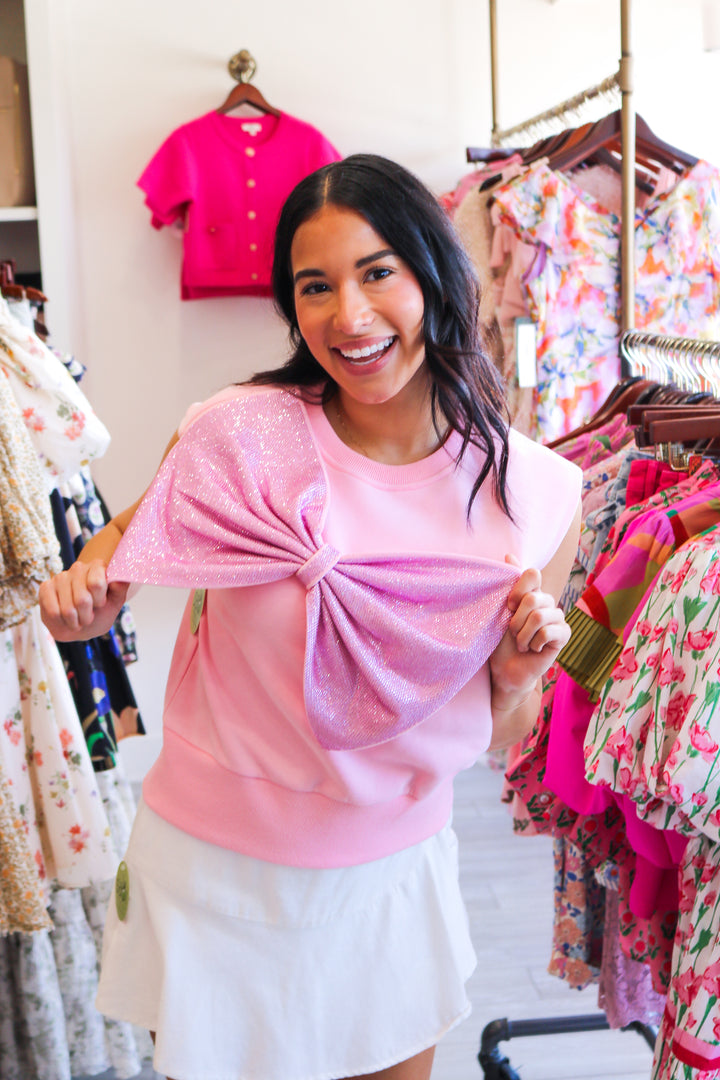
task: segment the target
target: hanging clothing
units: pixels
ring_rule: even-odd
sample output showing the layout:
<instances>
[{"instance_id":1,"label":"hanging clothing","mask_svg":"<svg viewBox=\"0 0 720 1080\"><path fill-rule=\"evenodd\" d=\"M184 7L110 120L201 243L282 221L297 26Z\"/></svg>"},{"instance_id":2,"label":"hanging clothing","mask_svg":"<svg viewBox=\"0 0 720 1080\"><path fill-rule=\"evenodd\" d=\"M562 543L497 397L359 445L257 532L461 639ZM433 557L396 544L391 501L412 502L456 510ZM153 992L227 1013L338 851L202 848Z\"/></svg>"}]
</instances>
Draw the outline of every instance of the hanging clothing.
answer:
<instances>
[{"instance_id":1,"label":"hanging clothing","mask_svg":"<svg viewBox=\"0 0 720 1080\"><path fill-rule=\"evenodd\" d=\"M685 1077L690 1069L714 1070L720 1068L720 988L717 983L718 956L717 887L720 880L720 786L716 777L720 753L718 657L717 609L720 604L720 526L688 542L667 564L661 579L647 600L628 642L625 664L607 685L587 737L587 776L595 785L604 785L634 801L640 816L661 830L675 828L689 839L680 870L679 919L675 938L667 1008L656 1052L654 1078L665 1080Z\"/></svg>"},{"instance_id":2,"label":"hanging clothing","mask_svg":"<svg viewBox=\"0 0 720 1080\"><path fill-rule=\"evenodd\" d=\"M612 866L618 885L620 945L624 957L647 964L654 992L666 992L670 981L672 945L677 923L677 895L666 897L645 917L633 909L633 894L640 864L646 884L658 875L652 860L666 866L666 884L673 882L686 840L679 835L673 852L667 852L666 834L656 834L645 822L633 822L626 804L603 797L602 788L591 797L585 783L585 763L582 749L574 748L568 760L562 740L567 721L575 724L582 740L592 713L591 705L582 720L574 702L569 709L556 691L560 679L566 688L573 683L557 664L547 673L541 715L535 729L506 777L513 793L525 804L535 830L554 834L556 848L573 844L583 853L574 872L577 880L584 880L587 871ZM589 562L589 571L602 586L603 572L623 550L623 542L636 539L637 549L627 566L630 573L625 607L632 626L633 612L643 595L633 602L632 593L645 574L633 572L633 559L652 557L640 528L658 508L664 508L665 523L674 522L676 531L657 546L656 555L666 561L673 544L682 544L694 513L696 523L702 524L704 513L714 514L712 492L717 482L717 468L708 462L691 477L680 474L680 482L668 487L671 476L631 448L627 453L632 459L625 473L631 492L647 494L656 483L658 490L644 503L625 509L623 491L608 486L618 516L595 563ZM574 912L572 884L569 898L556 897L556 905L564 905L565 921L556 920L551 969L576 985L582 985L598 972L590 961L593 938L587 923L566 918ZM638 847L638 826L647 830L642 838L653 849L650 861L638 862L650 853L648 847ZM618 603L610 605L615 623L620 624ZM666 517L671 507L686 508L684 518L680 512ZM592 499L599 488L590 487L584 497ZM620 485L621 468L613 485ZM575 964L568 966L564 960L570 956ZM595 733L599 745L604 736Z\"/></svg>"},{"instance_id":3,"label":"hanging clothing","mask_svg":"<svg viewBox=\"0 0 720 1080\"><path fill-rule=\"evenodd\" d=\"M183 300L232 295L272 296L271 275L274 231L283 203L297 184L312 172L341 157L333 145L314 127L284 112L278 117L268 114L250 118L225 115L212 111L176 129L158 149L138 180L152 215L152 226L159 229L181 219L184 225L181 294Z\"/></svg>"},{"instance_id":4,"label":"hanging clothing","mask_svg":"<svg viewBox=\"0 0 720 1080\"><path fill-rule=\"evenodd\" d=\"M58 542L54 532L47 492L36 454L8 380L0 369L0 631L23 620L37 599L37 589L41 582L61 569Z\"/></svg>"},{"instance_id":5,"label":"hanging clothing","mask_svg":"<svg viewBox=\"0 0 720 1080\"><path fill-rule=\"evenodd\" d=\"M57 483L74 475L82 466L105 453L110 441L109 433L94 412L89 402L63 364L39 338L14 318L5 300L0 296L0 371L6 375L36 452L48 491L52 490Z\"/></svg>"},{"instance_id":6,"label":"hanging clothing","mask_svg":"<svg viewBox=\"0 0 720 1080\"><path fill-rule=\"evenodd\" d=\"M8 781L3 768L0 763L0 868L0 935L16 932L27 932L51 928L52 922L46 911L45 900L39 886L39 878L20 815L14 801L12 786Z\"/></svg>"},{"instance_id":7,"label":"hanging clothing","mask_svg":"<svg viewBox=\"0 0 720 1080\"><path fill-rule=\"evenodd\" d=\"M592 199L573 179L539 161L494 194L501 221L511 226L522 241L535 245L539 257L525 280L532 314L537 324L537 407L538 437L552 440L579 426L597 410L619 379L619 217ZM670 190L656 195L637 211L635 232L636 294L636 327L660 333L715 338L720 327L720 214L718 207L720 172L702 160L688 170Z\"/></svg>"}]
</instances>

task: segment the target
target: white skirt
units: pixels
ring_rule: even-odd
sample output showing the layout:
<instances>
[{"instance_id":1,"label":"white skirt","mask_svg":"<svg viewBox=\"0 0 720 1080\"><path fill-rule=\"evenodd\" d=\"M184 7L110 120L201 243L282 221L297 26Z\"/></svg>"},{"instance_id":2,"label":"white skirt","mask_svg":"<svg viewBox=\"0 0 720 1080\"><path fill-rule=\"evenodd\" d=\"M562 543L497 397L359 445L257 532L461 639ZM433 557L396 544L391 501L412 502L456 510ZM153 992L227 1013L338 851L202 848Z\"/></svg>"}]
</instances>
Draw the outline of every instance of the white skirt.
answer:
<instances>
[{"instance_id":1,"label":"white skirt","mask_svg":"<svg viewBox=\"0 0 720 1080\"><path fill-rule=\"evenodd\" d=\"M119 920L114 897L108 912L97 1006L102 1013L157 1032L154 1069L177 1080L331 1080L381 1070L431 1046L471 1011L464 985L477 963L458 886L457 839L451 828L407 850L360 866L324 870L279 866L205 843L172 826L141 802L125 859L130 876L126 918Z\"/></svg>"}]
</instances>

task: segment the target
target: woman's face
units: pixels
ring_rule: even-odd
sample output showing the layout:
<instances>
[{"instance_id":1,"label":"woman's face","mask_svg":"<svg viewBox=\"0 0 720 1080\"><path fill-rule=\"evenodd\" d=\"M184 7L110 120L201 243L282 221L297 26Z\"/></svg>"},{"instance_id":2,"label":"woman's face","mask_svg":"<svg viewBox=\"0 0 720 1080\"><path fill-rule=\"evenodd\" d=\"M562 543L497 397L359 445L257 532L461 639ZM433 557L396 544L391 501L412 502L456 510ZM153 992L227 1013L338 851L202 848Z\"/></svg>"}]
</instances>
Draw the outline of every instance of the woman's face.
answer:
<instances>
[{"instance_id":1,"label":"woman's face","mask_svg":"<svg viewBox=\"0 0 720 1080\"><path fill-rule=\"evenodd\" d=\"M364 404L377 404L391 400L411 385L427 382L422 324L424 308L422 290L412 271L358 212L328 203L296 230L291 249L295 307L300 332L313 356L344 393Z\"/></svg>"}]
</instances>

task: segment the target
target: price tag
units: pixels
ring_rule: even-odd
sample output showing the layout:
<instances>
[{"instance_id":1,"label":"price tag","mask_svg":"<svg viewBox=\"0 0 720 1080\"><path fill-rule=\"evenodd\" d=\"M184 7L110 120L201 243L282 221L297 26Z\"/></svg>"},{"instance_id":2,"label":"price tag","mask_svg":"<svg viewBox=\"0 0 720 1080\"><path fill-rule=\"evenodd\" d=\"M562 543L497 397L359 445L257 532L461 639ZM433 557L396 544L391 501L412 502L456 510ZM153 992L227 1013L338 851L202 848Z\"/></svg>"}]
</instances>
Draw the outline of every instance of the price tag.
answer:
<instances>
[{"instance_id":1,"label":"price tag","mask_svg":"<svg viewBox=\"0 0 720 1080\"><path fill-rule=\"evenodd\" d=\"M198 589L194 591L190 615L190 625L192 634L196 634L198 630L204 608L206 596L206 589Z\"/></svg>"},{"instance_id":2,"label":"price tag","mask_svg":"<svg viewBox=\"0 0 720 1080\"><path fill-rule=\"evenodd\" d=\"M537 383L536 326L532 319L520 317L515 319L514 330L517 383L519 387L535 387Z\"/></svg>"},{"instance_id":3,"label":"price tag","mask_svg":"<svg viewBox=\"0 0 720 1080\"><path fill-rule=\"evenodd\" d=\"M119 865L116 877L115 886L115 894L117 915L120 920L124 921L127 915L129 899L129 872L126 864L123 860Z\"/></svg>"}]
</instances>

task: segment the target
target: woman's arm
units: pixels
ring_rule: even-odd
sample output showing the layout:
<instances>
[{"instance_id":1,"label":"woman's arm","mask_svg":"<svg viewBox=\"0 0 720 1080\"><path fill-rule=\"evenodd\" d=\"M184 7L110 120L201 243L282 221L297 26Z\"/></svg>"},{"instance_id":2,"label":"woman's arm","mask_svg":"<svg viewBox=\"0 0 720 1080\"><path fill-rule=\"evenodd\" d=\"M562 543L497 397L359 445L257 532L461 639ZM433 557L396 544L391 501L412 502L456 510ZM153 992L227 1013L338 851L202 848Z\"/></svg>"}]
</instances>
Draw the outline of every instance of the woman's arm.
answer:
<instances>
[{"instance_id":1,"label":"woman's arm","mask_svg":"<svg viewBox=\"0 0 720 1080\"><path fill-rule=\"evenodd\" d=\"M113 624L127 596L129 585L123 582L107 582L106 570L111 558L143 497L116 516L85 544L76 562L68 569L41 584L38 597L42 619L54 638L59 641L86 640L107 632ZM163 461L178 439L176 432L165 449Z\"/></svg>"},{"instance_id":2,"label":"woman's arm","mask_svg":"<svg viewBox=\"0 0 720 1080\"><path fill-rule=\"evenodd\" d=\"M500 644L490 658L492 697L493 732L490 749L498 749L513 745L529 733L538 716L542 691L541 677L547 671L571 635L561 609L557 605L576 556L580 529L581 509L579 504L573 522L555 554L543 571L528 569L523 572L509 594L508 605L512 613L508 628Z\"/></svg>"}]
</instances>

